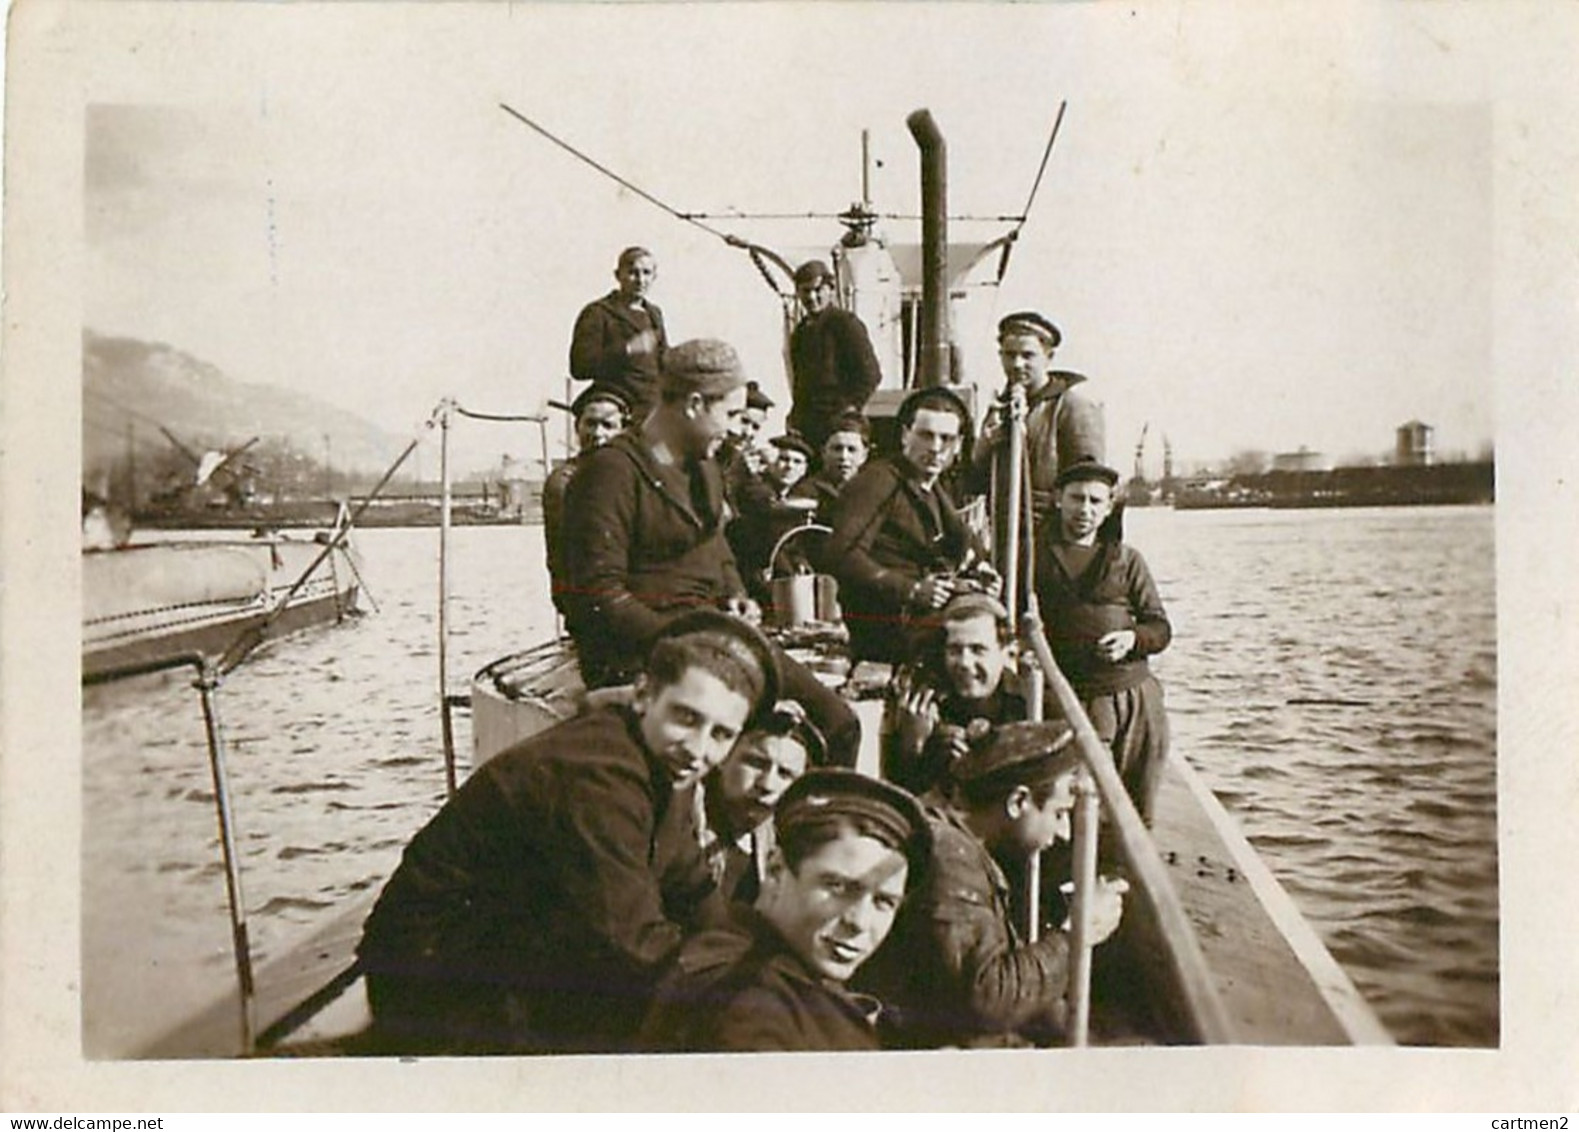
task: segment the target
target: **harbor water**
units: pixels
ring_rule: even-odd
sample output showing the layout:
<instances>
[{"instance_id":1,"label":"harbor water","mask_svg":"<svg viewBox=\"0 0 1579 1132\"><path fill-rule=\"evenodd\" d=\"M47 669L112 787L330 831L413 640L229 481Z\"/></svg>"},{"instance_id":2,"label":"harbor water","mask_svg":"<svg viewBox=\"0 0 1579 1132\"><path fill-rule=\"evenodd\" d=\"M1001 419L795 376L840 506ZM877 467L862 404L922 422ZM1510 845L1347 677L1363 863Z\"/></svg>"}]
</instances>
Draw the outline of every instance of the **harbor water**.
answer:
<instances>
[{"instance_id":1,"label":"harbor water","mask_svg":"<svg viewBox=\"0 0 1579 1132\"><path fill-rule=\"evenodd\" d=\"M1495 1047L1500 1029L1496 825L1496 650L1493 510L1489 506L1296 511L1129 511L1125 534L1149 561L1176 629L1172 647L1155 662L1166 692L1176 751L1194 762L1401 1044ZM436 529L371 529L357 535L372 612L280 643L228 676L219 693L252 947L260 962L278 954L390 874L407 839L441 803L445 785L439 716ZM119 1058L235 985L202 708L188 676L168 673L83 690L82 1013L85 1056ZM465 527L452 532L449 683L458 692L486 661L536 642L552 631L540 527ZM457 727L463 772L470 734Z\"/></svg>"}]
</instances>

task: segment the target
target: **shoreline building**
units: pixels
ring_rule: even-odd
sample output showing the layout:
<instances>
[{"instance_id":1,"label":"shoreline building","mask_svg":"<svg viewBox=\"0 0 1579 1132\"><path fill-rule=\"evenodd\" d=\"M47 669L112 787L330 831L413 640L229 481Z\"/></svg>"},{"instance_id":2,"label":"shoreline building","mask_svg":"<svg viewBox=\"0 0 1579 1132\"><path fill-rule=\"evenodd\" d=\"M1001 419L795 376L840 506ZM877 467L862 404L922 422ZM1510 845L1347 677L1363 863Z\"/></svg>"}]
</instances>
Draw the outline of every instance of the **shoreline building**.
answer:
<instances>
[{"instance_id":1,"label":"shoreline building","mask_svg":"<svg viewBox=\"0 0 1579 1132\"><path fill-rule=\"evenodd\" d=\"M1429 466L1435 463L1434 438L1435 428L1418 420L1412 420L1400 426L1396 431L1395 463L1400 466Z\"/></svg>"}]
</instances>

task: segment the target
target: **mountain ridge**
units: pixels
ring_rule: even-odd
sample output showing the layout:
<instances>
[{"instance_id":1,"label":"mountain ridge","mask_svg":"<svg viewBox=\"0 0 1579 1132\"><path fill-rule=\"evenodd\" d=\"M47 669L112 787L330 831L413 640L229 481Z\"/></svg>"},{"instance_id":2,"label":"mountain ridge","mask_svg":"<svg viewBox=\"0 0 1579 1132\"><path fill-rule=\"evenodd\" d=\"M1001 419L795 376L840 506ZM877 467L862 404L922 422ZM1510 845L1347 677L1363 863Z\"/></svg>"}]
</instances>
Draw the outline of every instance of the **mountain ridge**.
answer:
<instances>
[{"instance_id":1,"label":"mountain ridge","mask_svg":"<svg viewBox=\"0 0 1579 1132\"><path fill-rule=\"evenodd\" d=\"M168 343L107 334L85 327L82 334L83 472L107 467L126 455L129 435L139 454L171 446L158 427L164 427L191 450L236 448L254 437L285 442L298 451L347 472L375 472L388 468L405 444L353 412L329 404L307 393L232 378L216 365Z\"/></svg>"}]
</instances>

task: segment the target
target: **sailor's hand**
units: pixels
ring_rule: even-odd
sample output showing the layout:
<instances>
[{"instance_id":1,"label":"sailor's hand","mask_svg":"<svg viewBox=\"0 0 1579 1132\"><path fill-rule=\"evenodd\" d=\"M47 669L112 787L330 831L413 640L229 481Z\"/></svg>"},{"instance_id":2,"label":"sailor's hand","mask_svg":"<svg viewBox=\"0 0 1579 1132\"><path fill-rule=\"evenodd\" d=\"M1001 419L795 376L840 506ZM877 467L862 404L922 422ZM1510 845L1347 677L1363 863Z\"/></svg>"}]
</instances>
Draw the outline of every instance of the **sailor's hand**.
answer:
<instances>
[{"instance_id":1,"label":"sailor's hand","mask_svg":"<svg viewBox=\"0 0 1579 1132\"><path fill-rule=\"evenodd\" d=\"M738 595L728 599L725 604L725 612L740 618L753 626L760 626L762 619L762 610L756 601L744 595Z\"/></svg>"},{"instance_id":2,"label":"sailor's hand","mask_svg":"<svg viewBox=\"0 0 1579 1132\"><path fill-rule=\"evenodd\" d=\"M912 588L908 598L908 604L917 608L927 610L940 609L953 596L954 588L951 579L938 576L929 576L917 582Z\"/></svg>"},{"instance_id":3,"label":"sailor's hand","mask_svg":"<svg viewBox=\"0 0 1579 1132\"><path fill-rule=\"evenodd\" d=\"M945 724L938 725L938 733L944 747L947 751L951 763L965 755L969 749L969 734L966 727L955 724Z\"/></svg>"},{"instance_id":4,"label":"sailor's hand","mask_svg":"<svg viewBox=\"0 0 1579 1132\"><path fill-rule=\"evenodd\" d=\"M1134 649L1136 642L1136 634L1132 629L1113 630L1097 640L1096 649L1101 658L1110 662L1118 662L1130 654Z\"/></svg>"},{"instance_id":5,"label":"sailor's hand","mask_svg":"<svg viewBox=\"0 0 1579 1132\"><path fill-rule=\"evenodd\" d=\"M746 468L752 475L760 475L765 469L767 465L767 454L760 448L753 446L749 446L741 449L741 457Z\"/></svg>"},{"instance_id":6,"label":"sailor's hand","mask_svg":"<svg viewBox=\"0 0 1579 1132\"><path fill-rule=\"evenodd\" d=\"M979 451L992 447L998 443L1002 435L1003 429L1003 416L1001 408L995 405L987 412L984 420L982 430L975 443Z\"/></svg>"},{"instance_id":7,"label":"sailor's hand","mask_svg":"<svg viewBox=\"0 0 1579 1132\"><path fill-rule=\"evenodd\" d=\"M635 357L653 353L656 349L658 342L658 337L654 330L648 329L642 331L627 341L625 347L625 351L628 356Z\"/></svg>"},{"instance_id":8,"label":"sailor's hand","mask_svg":"<svg viewBox=\"0 0 1579 1132\"><path fill-rule=\"evenodd\" d=\"M1116 931L1122 916L1122 897L1129 889L1129 882L1122 878L1111 878L1099 876L1089 897L1088 940L1093 946L1106 940ZM1073 882L1066 882L1060 889L1072 900ZM1061 927L1065 932L1070 929L1071 923L1067 918Z\"/></svg>"},{"instance_id":9,"label":"sailor's hand","mask_svg":"<svg viewBox=\"0 0 1579 1132\"><path fill-rule=\"evenodd\" d=\"M892 702L891 721L901 744L906 750L919 751L925 744L937 722L938 715L935 690L927 684L918 682L908 671L901 674L896 681L894 698Z\"/></svg>"}]
</instances>

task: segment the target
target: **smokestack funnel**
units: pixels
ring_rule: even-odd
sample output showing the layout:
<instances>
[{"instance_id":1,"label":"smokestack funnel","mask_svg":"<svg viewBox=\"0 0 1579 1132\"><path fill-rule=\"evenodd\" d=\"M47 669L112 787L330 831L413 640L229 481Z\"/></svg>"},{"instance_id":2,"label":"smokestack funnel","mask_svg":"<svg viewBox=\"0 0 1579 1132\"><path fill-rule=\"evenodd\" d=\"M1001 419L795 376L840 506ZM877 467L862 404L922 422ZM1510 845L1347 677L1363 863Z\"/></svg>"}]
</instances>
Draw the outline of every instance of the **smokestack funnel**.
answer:
<instances>
[{"instance_id":1,"label":"smokestack funnel","mask_svg":"<svg viewBox=\"0 0 1579 1132\"><path fill-rule=\"evenodd\" d=\"M908 116L907 124L920 150L922 197L922 302L918 387L944 385L949 375L948 239L947 226L946 143L929 110L921 108Z\"/></svg>"}]
</instances>

